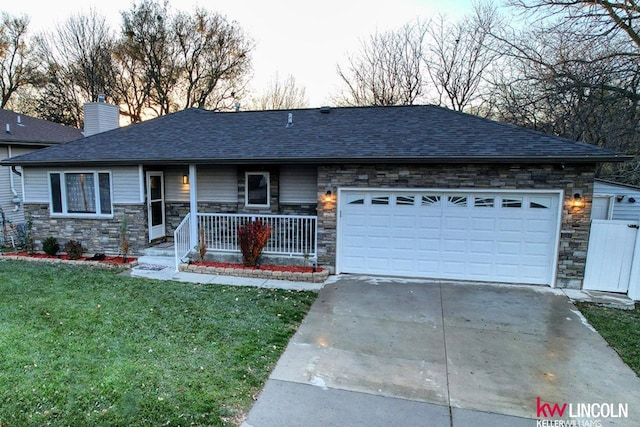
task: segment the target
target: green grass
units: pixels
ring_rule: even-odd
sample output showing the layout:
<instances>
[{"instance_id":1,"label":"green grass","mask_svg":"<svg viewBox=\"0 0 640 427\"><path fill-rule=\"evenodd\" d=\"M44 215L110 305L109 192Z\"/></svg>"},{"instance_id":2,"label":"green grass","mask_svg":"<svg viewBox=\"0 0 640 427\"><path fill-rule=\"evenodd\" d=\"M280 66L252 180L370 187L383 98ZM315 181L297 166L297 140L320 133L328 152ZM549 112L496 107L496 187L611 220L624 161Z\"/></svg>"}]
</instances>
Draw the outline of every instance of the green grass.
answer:
<instances>
[{"instance_id":1,"label":"green grass","mask_svg":"<svg viewBox=\"0 0 640 427\"><path fill-rule=\"evenodd\" d=\"M629 310L610 308L587 303L577 303L576 305L591 324L616 351L627 364L640 376L640 307L636 307L635 310Z\"/></svg>"},{"instance_id":2,"label":"green grass","mask_svg":"<svg viewBox=\"0 0 640 427\"><path fill-rule=\"evenodd\" d=\"M225 286L184 284L132 278L93 268L0 260L0 426L153 425L237 425L253 402L252 398L261 388L287 343L316 297L316 293Z\"/></svg>"}]
</instances>

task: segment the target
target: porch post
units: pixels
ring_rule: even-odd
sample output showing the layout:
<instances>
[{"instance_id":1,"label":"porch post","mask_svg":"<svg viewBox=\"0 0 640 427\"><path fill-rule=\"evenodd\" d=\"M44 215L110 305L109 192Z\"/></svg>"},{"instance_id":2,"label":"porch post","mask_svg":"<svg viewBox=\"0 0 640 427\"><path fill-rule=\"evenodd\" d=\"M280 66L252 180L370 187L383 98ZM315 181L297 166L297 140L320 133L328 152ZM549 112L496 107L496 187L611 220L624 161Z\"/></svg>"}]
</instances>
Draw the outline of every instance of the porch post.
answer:
<instances>
[{"instance_id":1,"label":"porch post","mask_svg":"<svg viewBox=\"0 0 640 427\"><path fill-rule=\"evenodd\" d=\"M190 227L190 246L192 250L198 243L198 222L197 191L197 166L194 164L189 164L189 179L190 201L190 212L191 216Z\"/></svg>"},{"instance_id":2,"label":"porch post","mask_svg":"<svg viewBox=\"0 0 640 427\"><path fill-rule=\"evenodd\" d=\"M636 230L636 239L634 251L632 259L632 263L630 275L629 279L628 296L631 300L640 301L640 230Z\"/></svg>"}]
</instances>

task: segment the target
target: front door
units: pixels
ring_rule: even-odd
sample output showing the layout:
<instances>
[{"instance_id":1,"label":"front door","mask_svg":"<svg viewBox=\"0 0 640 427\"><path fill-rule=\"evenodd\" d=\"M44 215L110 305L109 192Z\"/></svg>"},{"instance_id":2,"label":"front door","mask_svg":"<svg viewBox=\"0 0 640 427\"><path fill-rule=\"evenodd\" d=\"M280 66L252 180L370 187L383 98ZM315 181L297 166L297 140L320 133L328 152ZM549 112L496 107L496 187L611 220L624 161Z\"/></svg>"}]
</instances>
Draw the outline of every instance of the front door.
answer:
<instances>
[{"instance_id":1,"label":"front door","mask_svg":"<svg viewBox=\"0 0 640 427\"><path fill-rule=\"evenodd\" d=\"M149 232L149 241L164 237L165 237L165 212L164 195L163 172L159 171L151 171L146 173L147 181L147 200L148 210Z\"/></svg>"}]
</instances>

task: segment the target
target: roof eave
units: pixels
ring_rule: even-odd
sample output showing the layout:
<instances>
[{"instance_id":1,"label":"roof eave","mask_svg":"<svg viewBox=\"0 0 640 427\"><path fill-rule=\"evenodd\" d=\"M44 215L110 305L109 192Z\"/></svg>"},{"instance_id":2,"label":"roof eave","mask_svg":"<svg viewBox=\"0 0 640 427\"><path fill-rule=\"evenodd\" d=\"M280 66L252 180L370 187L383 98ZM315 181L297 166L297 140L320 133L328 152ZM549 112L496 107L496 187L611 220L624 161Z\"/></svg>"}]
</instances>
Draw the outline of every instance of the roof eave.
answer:
<instances>
[{"instance_id":1,"label":"roof eave","mask_svg":"<svg viewBox=\"0 0 640 427\"><path fill-rule=\"evenodd\" d=\"M125 165L177 165L200 164L292 164L297 163L314 164L357 163L405 163L418 164L445 163L449 164L460 163L530 163L541 164L622 162L633 159L633 156L623 155L600 155L596 156L474 156L452 157L348 157L322 158L265 158L249 159L227 158L145 159L117 159L87 160L81 159L32 161L16 159L6 159L0 162L1 165L10 166L34 166L41 167L52 166L103 165L108 164L116 166Z\"/></svg>"}]
</instances>

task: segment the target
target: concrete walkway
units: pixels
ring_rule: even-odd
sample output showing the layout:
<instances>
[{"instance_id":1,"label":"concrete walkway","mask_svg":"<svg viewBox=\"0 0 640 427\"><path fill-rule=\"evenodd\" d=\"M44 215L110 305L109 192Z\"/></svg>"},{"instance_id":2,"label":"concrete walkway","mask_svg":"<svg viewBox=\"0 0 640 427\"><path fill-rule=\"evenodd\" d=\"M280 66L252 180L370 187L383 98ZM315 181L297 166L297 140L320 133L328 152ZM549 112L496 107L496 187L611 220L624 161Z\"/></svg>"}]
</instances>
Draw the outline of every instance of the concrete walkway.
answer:
<instances>
[{"instance_id":1,"label":"concrete walkway","mask_svg":"<svg viewBox=\"0 0 640 427\"><path fill-rule=\"evenodd\" d=\"M590 326L562 291L542 287L436 283L427 281L345 276L325 285L304 321L290 342L246 419L243 427L297 426L528 426L561 424L538 424L537 420L579 421L566 411L563 417L538 417L538 396L543 404L599 404L628 405L628 418L581 418L592 426L640 426L640 379Z\"/></svg>"},{"instance_id":2,"label":"concrete walkway","mask_svg":"<svg viewBox=\"0 0 640 427\"><path fill-rule=\"evenodd\" d=\"M175 267L175 259L172 257L154 256L143 256L138 259L138 265L130 270L123 273L134 277L142 277L159 280L173 280L183 282L206 284L222 284L236 286L249 286L265 288L318 291L324 285L321 283L315 283L268 279L250 278L208 274L202 274L186 272L176 272Z\"/></svg>"}]
</instances>

